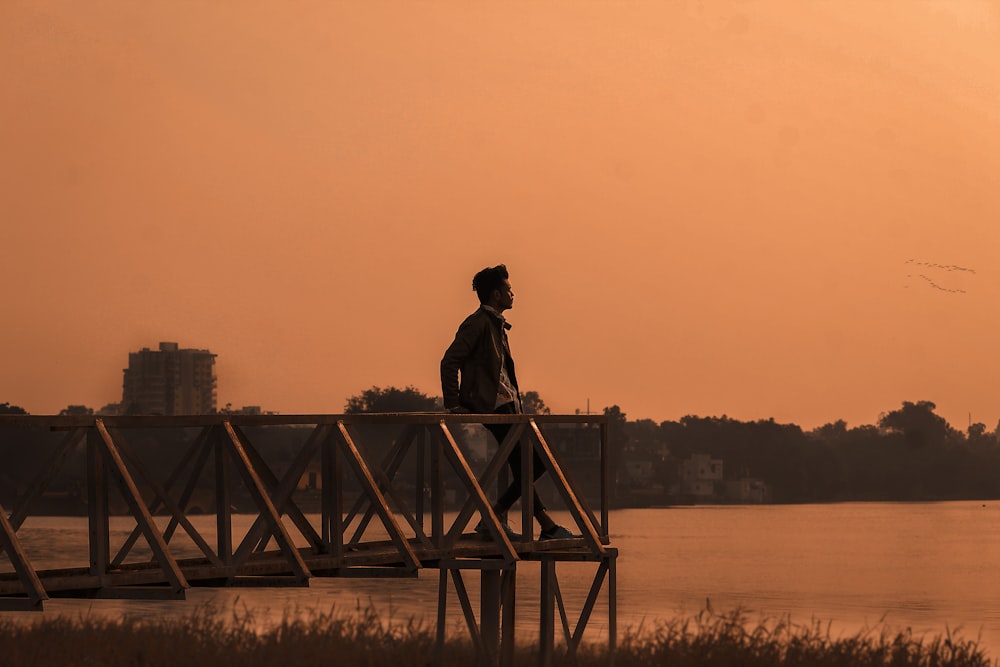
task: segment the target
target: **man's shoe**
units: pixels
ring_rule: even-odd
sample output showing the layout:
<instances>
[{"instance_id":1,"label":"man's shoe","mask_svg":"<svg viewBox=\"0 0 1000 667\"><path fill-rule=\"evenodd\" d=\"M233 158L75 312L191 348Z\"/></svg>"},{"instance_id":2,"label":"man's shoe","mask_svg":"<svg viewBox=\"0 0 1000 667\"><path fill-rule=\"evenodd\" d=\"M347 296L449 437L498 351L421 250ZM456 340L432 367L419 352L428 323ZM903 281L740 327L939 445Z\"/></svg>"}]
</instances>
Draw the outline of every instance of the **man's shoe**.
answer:
<instances>
[{"instance_id":1,"label":"man's shoe","mask_svg":"<svg viewBox=\"0 0 1000 667\"><path fill-rule=\"evenodd\" d=\"M574 539L581 538L582 535L572 533L564 527L559 525L555 525L548 530L542 530L539 539L542 540L569 539Z\"/></svg>"},{"instance_id":2,"label":"man's shoe","mask_svg":"<svg viewBox=\"0 0 1000 667\"><path fill-rule=\"evenodd\" d=\"M493 536L486 524L481 520L476 526L475 531L478 536L484 540L489 541L493 541ZM513 542L522 540L522 536L518 533L512 530L506 522L501 522L501 526L505 533L509 541Z\"/></svg>"}]
</instances>

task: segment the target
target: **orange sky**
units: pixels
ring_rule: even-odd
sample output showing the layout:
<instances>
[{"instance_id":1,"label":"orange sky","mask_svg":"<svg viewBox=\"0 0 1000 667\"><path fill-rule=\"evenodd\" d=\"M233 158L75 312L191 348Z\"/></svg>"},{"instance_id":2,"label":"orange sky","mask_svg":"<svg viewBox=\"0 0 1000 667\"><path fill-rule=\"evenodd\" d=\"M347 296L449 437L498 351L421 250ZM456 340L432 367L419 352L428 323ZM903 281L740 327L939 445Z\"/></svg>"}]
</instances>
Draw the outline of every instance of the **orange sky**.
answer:
<instances>
[{"instance_id":1,"label":"orange sky","mask_svg":"<svg viewBox=\"0 0 1000 667\"><path fill-rule=\"evenodd\" d=\"M523 389L536 389L556 412L618 404L631 418L676 419L686 414L775 419L811 427L841 418L864 425L906 400L931 400L954 426L998 422L996 337L1000 227L1000 9L987 0L593 2L521 3L69 1L7 0L0 4L0 275L4 288L0 350L0 398L38 414L119 400L127 352L168 340L218 353L219 401L285 412L341 412L346 397L372 385L408 385L439 395L438 361L461 319L476 307L470 276L485 265L506 262L516 291L512 343ZM949 271L917 262L975 269Z\"/></svg>"}]
</instances>

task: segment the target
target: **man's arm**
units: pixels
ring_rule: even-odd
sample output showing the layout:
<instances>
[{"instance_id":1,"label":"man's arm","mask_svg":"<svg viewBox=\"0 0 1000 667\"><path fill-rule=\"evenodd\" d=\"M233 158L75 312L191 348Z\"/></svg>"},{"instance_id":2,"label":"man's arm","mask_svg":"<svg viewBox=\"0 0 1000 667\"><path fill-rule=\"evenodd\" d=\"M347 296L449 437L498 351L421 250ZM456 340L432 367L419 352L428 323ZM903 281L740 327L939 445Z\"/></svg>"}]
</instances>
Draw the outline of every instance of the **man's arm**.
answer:
<instances>
[{"instance_id":1,"label":"man's arm","mask_svg":"<svg viewBox=\"0 0 1000 667\"><path fill-rule=\"evenodd\" d=\"M461 324L457 332L454 340L445 352L440 365L442 394L445 410L452 411L461 407L460 403L459 374L464 362L471 357L483 332L484 319L480 318L470 317Z\"/></svg>"}]
</instances>

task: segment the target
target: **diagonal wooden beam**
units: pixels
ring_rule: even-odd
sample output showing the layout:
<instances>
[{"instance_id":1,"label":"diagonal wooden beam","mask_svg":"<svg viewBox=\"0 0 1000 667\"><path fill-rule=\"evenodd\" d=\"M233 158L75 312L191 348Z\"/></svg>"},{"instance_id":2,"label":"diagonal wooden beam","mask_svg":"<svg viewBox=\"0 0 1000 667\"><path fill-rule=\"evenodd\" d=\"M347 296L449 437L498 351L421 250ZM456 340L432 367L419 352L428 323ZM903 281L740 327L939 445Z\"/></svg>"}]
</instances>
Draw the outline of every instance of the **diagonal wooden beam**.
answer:
<instances>
[{"instance_id":1,"label":"diagonal wooden beam","mask_svg":"<svg viewBox=\"0 0 1000 667\"><path fill-rule=\"evenodd\" d=\"M242 431L237 429L242 441L246 443L246 448L263 480L268 486L279 513L288 513L316 553L322 550L323 539L315 530L301 511L291 500L291 496L309 463L319 450L320 444L333 433L331 425L319 425L310 434L299 453L279 481L258 452L249 443ZM270 537L266 535L266 524L262 516L258 516L236 551L237 564L241 564L254 549L263 547Z\"/></svg>"},{"instance_id":2,"label":"diagonal wooden beam","mask_svg":"<svg viewBox=\"0 0 1000 667\"><path fill-rule=\"evenodd\" d=\"M417 427L413 425L408 425L403 430L401 435L387 453L380 464L380 468L385 471L390 480L393 479L415 438L418 432ZM352 506L344 521L345 525L349 525L365 505L366 496L360 496ZM365 525L373 518L374 510L369 500L368 507L361 525Z\"/></svg>"},{"instance_id":3,"label":"diagonal wooden beam","mask_svg":"<svg viewBox=\"0 0 1000 667\"><path fill-rule=\"evenodd\" d=\"M7 517L6 511L0 505L0 543L6 551L9 559L28 597L29 608L41 610L44 600L49 598L15 533L15 529Z\"/></svg>"},{"instance_id":4,"label":"diagonal wooden beam","mask_svg":"<svg viewBox=\"0 0 1000 667\"><path fill-rule=\"evenodd\" d=\"M518 560L518 555L506 534L499 519L454 439L446 424L442 419L440 426L445 445L443 449L453 468L470 493L479 509L483 520L494 540L501 547L501 554L506 562L510 564Z\"/></svg>"},{"instance_id":5,"label":"diagonal wooden beam","mask_svg":"<svg viewBox=\"0 0 1000 667\"><path fill-rule=\"evenodd\" d=\"M604 556L606 551L593 525L587 516L574 489L572 489L566 477L534 420L530 418L529 422L535 436L535 446L557 490L562 497L582 534L584 539L595 553Z\"/></svg>"},{"instance_id":6,"label":"diagonal wooden beam","mask_svg":"<svg viewBox=\"0 0 1000 667\"><path fill-rule=\"evenodd\" d=\"M369 467L373 477L378 484L379 489L387 499L392 501L399 512L406 520L410 527L414 532L415 537L428 549L432 550L433 546L416 519L414 513L410 511L408 503L396 492L391 479L381 467ZM355 537L360 537L366 522L362 522ZM365 517L374 516L374 507L370 507ZM400 458L397 462L397 468L401 460ZM354 538L351 543L355 543Z\"/></svg>"},{"instance_id":7,"label":"diagonal wooden beam","mask_svg":"<svg viewBox=\"0 0 1000 667\"><path fill-rule=\"evenodd\" d=\"M45 492L55 477L59 473L69 454L86 436L87 428L74 428L62 441L48 461L33 481L26 494L16 506L9 519L14 530L18 530L28 515L28 507L33 500Z\"/></svg>"},{"instance_id":8,"label":"diagonal wooden beam","mask_svg":"<svg viewBox=\"0 0 1000 667\"><path fill-rule=\"evenodd\" d=\"M204 428L199 436L185 452L165 483L164 488L165 492L169 492L200 446L203 446L206 435L210 428ZM123 543L112 562L112 567L118 567L124 560L142 533L140 527L137 525ZM164 540L169 543L177 523L176 519L172 516L171 521L164 533ZM186 491L177 506L182 510L186 509L187 500L190 496L190 491ZM151 514L159 510L163 501L157 500L150 505ZM196 473L200 472L200 468L196 462L195 469Z\"/></svg>"},{"instance_id":9,"label":"diagonal wooden beam","mask_svg":"<svg viewBox=\"0 0 1000 667\"><path fill-rule=\"evenodd\" d=\"M484 489L489 487L496 478L513 451L514 447L518 445L526 427L526 424L514 424L499 447L497 452L483 473L479 481L479 486ZM461 509L448 533L447 543L450 548L455 544L463 532L476 507L476 501L474 496L470 495Z\"/></svg>"},{"instance_id":10,"label":"diagonal wooden beam","mask_svg":"<svg viewBox=\"0 0 1000 667\"><path fill-rule=\"evenodd\" d=\"M579 492L580 487L576 482L569 468L559 467L566 480L568 488L573 491L586 517L588 517L595 531L600 535L602 528L585 495ZM541 432L540 425L539 432Z\"/></svg>"},{"instance_id":11,"label":"diagonal wooden beam","mask_svg":"<svg viewBox=\"0 0 1000 667\"><path fill-rule=\"evenodd\" d=\"M223 425L233 460L259 510L264 516L279 548L286 558L294 576L301 582L305 582L311 577L311 573L298 550L294 545L283 523L277 510L267 492L262 481L252 466L248 454L229 420L224 420Z\"/></svg>"},{"instance_id":12,"label":"diagonal wooden beam","mask_svg":"<svg viewBox=\"0 0 1000 667\"><path fill-rule=\"evenodd\" d=\"M143 502L134 481L127 469L115 441L99 417L94 423L104 445L105 460L109 463L110 473L115 479L137 523L141 526L143 533L157 561L176 593L189 587L184 575L155 524L147 506Z\"/></svg>"},{"instance_id":13,"label":"diagonal wooden beam","mask_svg":"<svg viewBox=\"0 0 1000 667\"><path fill-rule=\"evenodd\" d=\"M119 450L138 473L146 482L155 495L154 502L165 505L172 516L185 530L191 539L207 558L215 565L222 566L222 561L188 519L184 512L170 497L166 490L155 481L149 471L128 444L121 432L117 429L110 429L110 433L118 445ZM168 542L168 538L164 537L164 543ZM151 507L150 514L154 511Z\"/></svg>"},{"instance_id":14,"label":"diagonal wooden beam","mask_svg":"<svg viewBox=\"0 0 1000 667\"><path fill-rule=\"evenodd\" d=\"M606 562L602 561L599 566L575 628L572 640L567 640L567 657L574 656L578 648L592 612L595 606L606 575L608 571L608 566Z\"/></svg>"},{"instance_id":15,"label":"diagonal wooden beam","mask_svg":"<svg viewBox=\"0 0 1000 667\"><path fill-rule=\"evenodd\" d=\"M383 495L379 490L378 486L357 445L344 424L343 420L338 420L337 425L341 438L343 451L357 478L375 506L380 519L388 533L392 542L399 551L409 569L418 569L422 566L411 546L402 532Z\"/></svg>"},{"instance_id":16,"label":"diagonal wooden beam","mask_svg":"<svg viewBox=\"0 0 1000 667\"><path fill-rule=\"evenodd\" d=\"M489 664L493 662L493 656L483 641L475 616L464 581L461 569L456 568L450 570L458 599L461 606L468 630L478 656L482 658L479 662Z\"/></svg>"}]
</instances>

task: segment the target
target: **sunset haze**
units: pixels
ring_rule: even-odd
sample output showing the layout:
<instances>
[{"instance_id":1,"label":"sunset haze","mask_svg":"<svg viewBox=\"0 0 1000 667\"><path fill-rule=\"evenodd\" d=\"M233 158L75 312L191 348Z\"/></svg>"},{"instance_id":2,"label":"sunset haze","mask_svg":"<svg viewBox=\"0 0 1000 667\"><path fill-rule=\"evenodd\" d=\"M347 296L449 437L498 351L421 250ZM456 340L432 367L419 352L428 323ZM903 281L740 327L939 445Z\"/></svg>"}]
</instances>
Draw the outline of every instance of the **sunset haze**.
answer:
<instances>
[{"instance_id":1,"label":"sunset haze","mask_svg":"<svg viewBox=\"0 0 1000 667\"><path fill-rule=\"evenodd\" d=\"M674 419L690 414L795 422L809 429L839 419L866 425L906 401L931 400L954 427L997 426L1000 211L1000 8L984 0L841 2L744 1L503 3L404 2L7 2L0 5L0 278L4 286L0 355L0 399L40 415L72 405L119 402L128 352L170 341L216 353L219 404L254 405L284 413L341 413L347 398L371 386L411 386L439 396L438 363L462 319L477 307L471 276L484 266L506 263L515 294L510 339L522 390L536 390L555 413L619 405L629 418Z\"/></svg>"}]
</instances>

